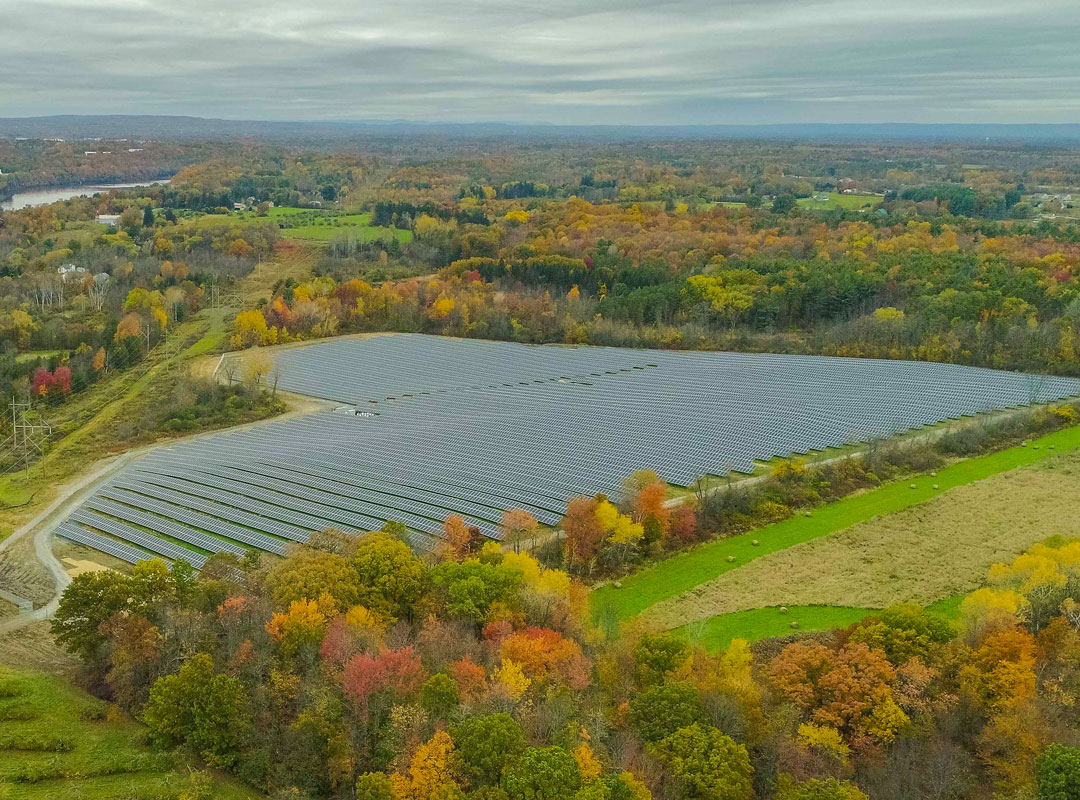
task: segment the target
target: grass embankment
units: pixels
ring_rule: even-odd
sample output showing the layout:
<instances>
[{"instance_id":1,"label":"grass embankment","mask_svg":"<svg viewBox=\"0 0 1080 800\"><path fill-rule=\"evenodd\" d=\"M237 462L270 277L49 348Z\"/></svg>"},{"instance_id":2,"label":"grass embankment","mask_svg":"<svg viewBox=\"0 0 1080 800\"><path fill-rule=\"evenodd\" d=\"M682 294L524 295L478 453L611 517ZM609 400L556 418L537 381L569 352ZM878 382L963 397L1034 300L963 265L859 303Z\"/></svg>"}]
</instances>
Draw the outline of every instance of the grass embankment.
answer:
<instances>
[{"instance_id":1,"label":"grass embankment","mask_svg":"<svg viewBox=\"0 0 1080 800\"><path fill-rule=\"evenodd\" d=\"M140 744L146 730L131 718L109 711L108 705L72 687L62 677L16 671L0 665L0 779L0 796L7 800L43 800L62 797L92 800L136 797L177 798L201 781L206 789L204 796L234 800L257 797L256 793L223 776L205 773L196 776L168 755L156 754Z\"/></svg>"},{"instance_id":2,"label":"grass embankment","mask_svg":"<svg viewBox=\"0 0 1080 800\"><path fill-rule=\"evenodd\" d=\"M910 489L911 479L900 480L815 509L810 517L798 516L737 536L713 541L665 560L622 579L622 589L607 584L592 591L591 600L593 609L611 607L623 621L660 602L679 595L763 556L834 533L876 516L893 512L927 501L954 487L961 486L1080 447L1080 427L1071 427L1034 440L1027 447L1017 446L986 455L960 461L939 471L935 477L923 476L914 481L916 488Z\"/></svg>"}]
</instances>

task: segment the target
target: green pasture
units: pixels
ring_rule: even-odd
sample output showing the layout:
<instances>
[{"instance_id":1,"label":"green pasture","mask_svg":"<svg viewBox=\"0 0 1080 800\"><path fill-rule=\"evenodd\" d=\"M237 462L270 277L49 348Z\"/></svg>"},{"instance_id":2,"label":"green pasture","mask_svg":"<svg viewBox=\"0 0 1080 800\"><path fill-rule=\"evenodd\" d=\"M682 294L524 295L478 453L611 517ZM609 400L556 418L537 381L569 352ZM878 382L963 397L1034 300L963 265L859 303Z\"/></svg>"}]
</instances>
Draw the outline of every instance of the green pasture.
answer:
<instances>
[{"instance_id":1,"label":"green pasture","mask_svg":"<svg viewBox=\"0 0 1080 800\"><path fill-rule=\"evenodd\" d=\"M829 199L821 201L816 200L812 197L798 199L797 203L800 207L815 210L833 210L837 209L856 210L863 208L872 208L882 201L881 197L873 196L842 194L833 192L815 194L826 194Z\"/></svg>"}]
</instances>

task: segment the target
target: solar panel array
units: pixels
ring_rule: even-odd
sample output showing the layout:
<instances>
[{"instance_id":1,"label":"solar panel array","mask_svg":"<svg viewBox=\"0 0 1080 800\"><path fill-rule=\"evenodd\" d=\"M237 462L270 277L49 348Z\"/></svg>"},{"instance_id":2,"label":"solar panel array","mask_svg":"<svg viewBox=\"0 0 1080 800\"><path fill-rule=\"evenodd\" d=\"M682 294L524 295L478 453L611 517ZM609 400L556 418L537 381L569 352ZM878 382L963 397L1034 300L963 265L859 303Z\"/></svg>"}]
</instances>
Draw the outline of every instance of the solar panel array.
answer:
<instances>
[{"instance_id":1,"label":"solar panel array","mask_svg":"<svg viewBox=\"0 0 1080 800\"><path fill-rule=\"evenodd\" d=\"M569 496L602 491L616 495L625 475L649 467L674 484L688 485L704 475L753 470L756 461L874 439L956 417L1080 395L1078 380L940 364L760 354L655 351L592 347L537 346L414 335L382 335L364 338L338 339L277 353L278 388L346 403L340 409L178 444L155 452L107 483L58 532L65 536L71 525L174 559L191 552L198 568L211 553L258 549L276 553L328 526L355 531L377 529L390 519L407 525L412 546L423 551L437 544L446 515L457 512L488 537L496 537L503 510L523 507L545 524L557 524Z\"/></svg>"}]
</instances>

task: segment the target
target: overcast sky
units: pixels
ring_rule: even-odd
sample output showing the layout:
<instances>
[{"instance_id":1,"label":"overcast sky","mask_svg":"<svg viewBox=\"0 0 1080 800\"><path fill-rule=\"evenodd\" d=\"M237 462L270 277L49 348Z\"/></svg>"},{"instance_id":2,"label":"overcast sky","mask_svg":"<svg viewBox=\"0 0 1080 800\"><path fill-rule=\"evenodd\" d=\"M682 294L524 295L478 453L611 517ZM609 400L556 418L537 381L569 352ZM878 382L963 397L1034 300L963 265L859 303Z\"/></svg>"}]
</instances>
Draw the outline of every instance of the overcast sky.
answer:
<instances>
[{"instance_id":1,"label":"overcast sky","mask_svg":"<svg viewBox=\"0 0 1080 800\"><path fill-rule=\"evenodd\" d=\"M537 0L521 2L459 0L0 0L0 116L109 113L182 114L239 119L308 120L408 119L412 120L638 124L814 122L1080 122L1080 0L687 0L683 3L642 0Z\"/></svg>"}]
</instances>

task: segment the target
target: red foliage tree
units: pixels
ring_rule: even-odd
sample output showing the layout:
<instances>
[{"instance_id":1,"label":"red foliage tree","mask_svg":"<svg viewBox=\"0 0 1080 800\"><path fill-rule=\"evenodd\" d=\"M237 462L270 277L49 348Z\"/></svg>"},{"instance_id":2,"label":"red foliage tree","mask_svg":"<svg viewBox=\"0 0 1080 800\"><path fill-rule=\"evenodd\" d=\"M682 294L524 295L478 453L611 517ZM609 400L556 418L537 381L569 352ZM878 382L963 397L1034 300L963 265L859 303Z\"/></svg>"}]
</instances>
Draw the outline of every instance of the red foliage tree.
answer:
<instances>
[{"instance_id":1,"label":"red foliage tree","mask_svg":"<svg viewBox=\"0 0 1080 800\"><path fill-rule=\"evenodd\" d=\"M344 692L362 716L367 716L371 699L376 695L385 693L397 701L403 699L418 691L427 676L419 658L410 646L397 650L385 650L376 656L365 654L353 656L346 665L342 677L342 685Z\"/></svg>"},{"instance_id":2,"label":"red foliage tree","mask_svg":"<svg viewBox=\"0 0 1080 800\"><path fill-rule=\"evenodd\" d=\"M54 382L54 390L62 394L66 395L71 392L71 369L66 365L62 365L57 367L53 374Z\"/></svg>"}]
</instances>

